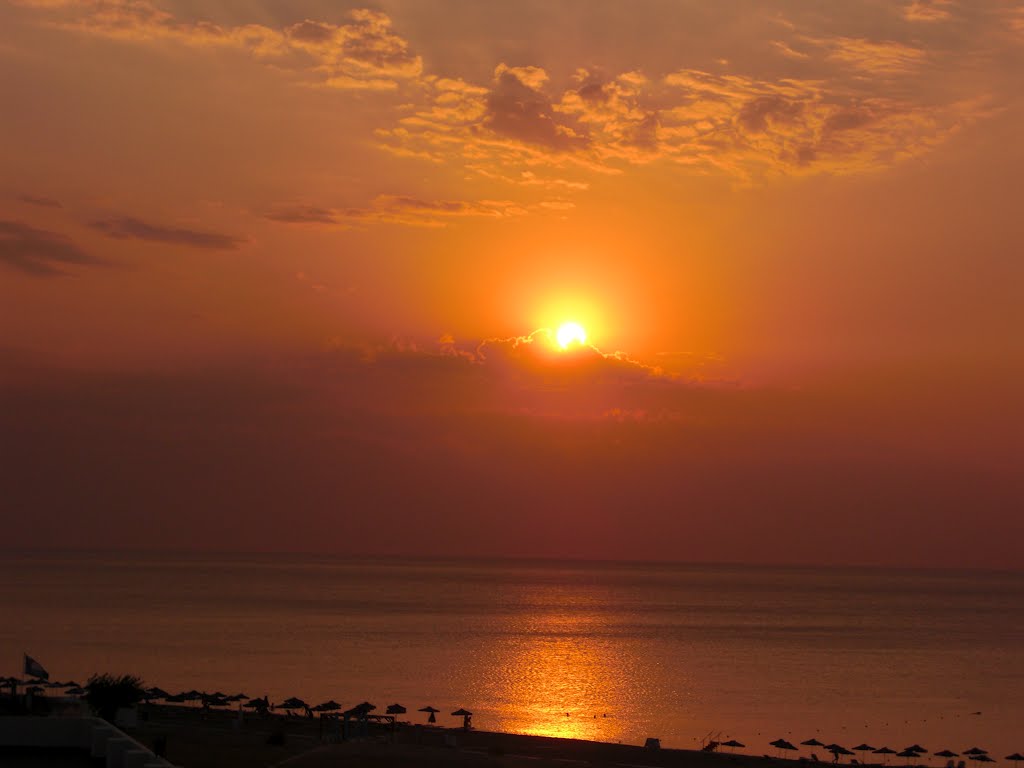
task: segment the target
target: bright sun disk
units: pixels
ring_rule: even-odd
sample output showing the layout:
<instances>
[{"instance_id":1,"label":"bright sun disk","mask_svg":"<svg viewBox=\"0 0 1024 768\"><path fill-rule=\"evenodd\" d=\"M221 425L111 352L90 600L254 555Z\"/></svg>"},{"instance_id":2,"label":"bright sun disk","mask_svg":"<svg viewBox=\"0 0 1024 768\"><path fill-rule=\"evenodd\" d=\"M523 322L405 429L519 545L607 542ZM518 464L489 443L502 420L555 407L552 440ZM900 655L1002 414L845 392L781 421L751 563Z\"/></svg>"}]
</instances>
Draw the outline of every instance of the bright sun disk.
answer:
<instances>
[{"instance_id":1,"label":"bright sun disk","mask_svg":"<svg viewBox=\"0 0 1024 768\"><path fill-rule=\"evenodd\" d=\"M556 338L559 345L562 349L566 349L571 343L585 344L587 336L585 329L579 324L575 322L566 322L559 327L556 334Z\"/></svg>"}]
</instances>

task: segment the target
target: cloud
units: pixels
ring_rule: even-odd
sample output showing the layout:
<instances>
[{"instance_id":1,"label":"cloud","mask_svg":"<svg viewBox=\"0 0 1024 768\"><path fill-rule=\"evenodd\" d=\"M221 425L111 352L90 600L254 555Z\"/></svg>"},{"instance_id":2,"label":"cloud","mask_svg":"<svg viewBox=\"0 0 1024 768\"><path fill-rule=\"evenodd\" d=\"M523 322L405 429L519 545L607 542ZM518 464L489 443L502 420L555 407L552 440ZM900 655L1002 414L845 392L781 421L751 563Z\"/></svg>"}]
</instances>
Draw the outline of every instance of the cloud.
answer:
<instances>
[{"instance_id":1,"label":"cloud","mask_svg":"<svg viewBox=\"0 0 1024 768\"><path fill-rule=\"evenodd\" d=\"M574 203L559 199L543 200L533 204L524 204L508 200L431 200L408 195L392 195L384 194L375 198L370 205L362 207L332 208L304 204L276 206L262 216L267 219L286 224L348 227L361 222L384 222L415 226L443 226L448 222L458 218L475 217L502 219L521 216L531 211L564 211L573 207Z\"/></svg>"},{"instance_id":2,"label":"cloud","mask_svg":"<svg viewBox=\"0 0 1024 768\"><path fill-rule=\"evenodd\" d=\"M295 205L279 206L263 214L263 217L280 223L297 224L339 224L339 214L333 209L310 205L299 204Z\"/></svg>"},{"instance_id":3,"label":"cloud","mask_svg":"<svg viewBox=\"0 0 1024 768\"><path fill-rule=\"evenodd\" d=\"M68 237L59 233L35 228L21 221L0 220L0 263L34 276L49 277L65 274L64 266L75 266L96 265L104 263L78 246Z\"/></svg>"},{"instance_id":4,"label":"cloud","mask_svg":"<svg viewBox=\"0 0 1024 768\"><path fill-rule=\"evenodd\" d=\"M907 21L916 22L936 22L949 20L952 16L949 7L953 4L953 0L914 0L904 7L903 16Z\"/></svg>"},{"instance_id":5,"label":"cloud","mask_svg":"<svg viewBox=\"0 0 1024 768\"><path fill-rule=\"evenodd\" d=\"M892 97L861 95L847 88L831 92L822 81L790 79L771 81L735 75L720 75L694 70L682 70L665 77L667 85L680 89L683 105L661 112L664 153L680 162L702 162L741 177L752 178L765 174L860 173L886 168L903 159L930 151L965 123L979 117L978 101L928 107Z\"/></svg>"},{"instance_id":6,"label":"cloud","mask_svg":"<svg viewBox=\"0 0 1024 768\"><path fill-rule=\"evenodd\" d=\"M189 21L180 19L147 0L16 0L20 4L52 12L52 24L65 29L139 43L166 40L189 46L230 48L244 51L281 67L306 73L314 84L328 88L370 90L393 90L400 82L418 78L422 71L422 59L410 51L409 43L393 32L390 18L382 12L358 8L349 12L349 23L343 24L306 20L279 29L257 24L222 26L205 20Z\"/></svg>"},{"instance_id":7,"label":"cloud","mask_svg":"<svg viewBox=\"0 0 1024 768\"><path fill-rule=\"evenodd\" d=\"M17 197L17 199L22 202L31 205L48 208L63 208L62 204L57 200L47 197L24 194Z\"/></svg>"},{"instance_id":8,"label":"cloud","mask_svg":"<svg viewBox=\"0 0 1024 768\"><path fill-rule=\"evenodd\" d=\"M444 342L469 354L445 353L439 345L387 344L371 351L342 346L317 354L241 363L225 358L216 365L133 373L54 369L4 357L5 376L0 377L0 433L5 437L0 479L15 526L12 541L30 534L62 547L174 547L256 551L267 546L299 552L586 556L611 558L836 560L836 536L847 544L837 554L855 560L864 554L891 564L956 562L986 566L1019 563L1021 480L1015 464L1005 459L1019 443L1020 419L1014 382L981 380L970 390L950 389L948 371L927 371L908 380L860 380L845 393L814 386L790 392L738 386L698 386L582 349L541 366L540 338L532 336L483 342ZM42 482L56 467L61 467L60 482ZM823 508L829 509L829 526L819 525Z\"/></svg>"},{"instance_id":9,"label":"cloud","mask_svg":"<svg viewBox=\"0 0 1024 768\"><path fill-rule=\"evenodd\" d=\"M120 239L132 239L176 245L199 249L232 250L247 242L245 238L227 234L156 225L131 217L119 217L94 221L90 226L111 238Z\"/></svg>"},{"instance_id":10,"label":"cloud","mask_svg":"<svg viewBox=\"0 0 1024 768\"><path fill-rule=\"evenodd\" d=\"M806 60L810 58L810 54L796 50L792 46L785 42L777 40L773 40L771 44L777 50L785 56L792 59L801 60Z\"/></svg>"},{"instance_id":11,"label":"cloud","mask_svg":"<svg viewBox=\"0 0 1024 768\"><path fill-rule=\"evenodd\" d=\"M861 38L840 37L818 41L829 50L828 56L830 60L848 65L864 73L886 76L905 75L916 71L928 58L927 52L923 49L892 41L872 41Z\"/></svg>"},{"instance_id":12,"label":"cloud","mask_svg":"<svg viewBox=\"0 0 1024 768\"><path fill-rule=\"evenodd\" d=\"M513 197L526 195L530 189L570 193L588 188L596 174L615 175L644 164L669 163L693 173L726 175L746 184L775 175L846 174L878 171L935 149L958 129L985 114L976 97L941 96L928 79L962 64L952 51L914 41L804 32L793 22L778 20L786 39L769 40L789 76L751 76L720 59L721 72L690 67L653 73L639 71L607 72L595 67L577 69L566 81L556 82L543 67L499 62L483 83L425 72L422 60L384 12L365 9L351 10L345 24L307 19L278 28L255 24L228 26L181 18L145 0L17 0L49 12L52 24L93 34L135 41L169 40L184 45L242 50L280 70L295 73L304 85L325 88L392 90L404 86L407 99L394 123L376 130L379 148L406 160L461 167L469 178L479 177L519 188ZM453 215L440 200L431 215L411 215L415 206L395 201L349 212L301 205L264 214L275 221L337 226L353 220L394 218L437 223ZM937 21L952 13L953 0L914 0L898 8L909 21ZM494 215L496 210L512 211L514 205L465 208L464 215ZM535 199L519 206L525 210L551 209Z\"/></svg>"},{"instance_id":13,"label":"cloud","mask_svg":"<svg viewBox=\"0 0 1024 768\"><path fill-rule=\"evenodd\" d=\"M382 147L400 156L461 165L472 174L513 185L583 190L594 173L618 174L630 167L664 161L692 168L695 172L726 174L748 183L771 175L846 174L876 171L932 150L962 126L984 115L977 99L933 104L908 98L898 78L915 77L928 57L924 50L900 43L848 37L801 37L809 60L813 54L828 63L821 78L758 78L742 74L680 69L655 80L638 71L611 74L579 68L561 92L542 68L498 66L487 89L459 80L425 79L429 104L398 120L393 128L378 131Z\"/></svg>"},{"instance_id":14,"label":"cloud","mask_svg":"<svg viewBox=\"0 0 1024 768\"><path fill-rule=\"evenodd\" d=\"M558 120L550 98L540 90L548 79L546 72L538 67L510 67L501 63L495 70L493 86L485 98L486 108L483 124L497 134L552 150L559 151L586 147L588 139L568 124Z\"/></svg>"}]
</instances>

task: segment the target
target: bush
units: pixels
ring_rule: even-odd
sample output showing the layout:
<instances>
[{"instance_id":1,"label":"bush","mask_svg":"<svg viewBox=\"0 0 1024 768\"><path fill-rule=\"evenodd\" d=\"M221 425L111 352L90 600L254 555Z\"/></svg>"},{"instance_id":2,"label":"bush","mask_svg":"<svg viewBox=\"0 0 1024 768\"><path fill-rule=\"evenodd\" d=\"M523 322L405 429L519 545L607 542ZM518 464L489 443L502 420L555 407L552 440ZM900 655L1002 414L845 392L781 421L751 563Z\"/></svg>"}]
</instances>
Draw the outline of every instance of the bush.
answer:
<instances>
[{"instance_id":1,"label":"bush","mask_svg":"<svg viewBox=\"0 0 1024 768\"><path fill-rule=\"evenodd\" d=\"M139 677L132 675L126 675L116 676L106 673L101 675L93 675L85 686L86 692L85 698L93 712L109 722L113 722L119 708L133 706L142 700L145 692L142 681Z\"/></svg>"}]
</instances>

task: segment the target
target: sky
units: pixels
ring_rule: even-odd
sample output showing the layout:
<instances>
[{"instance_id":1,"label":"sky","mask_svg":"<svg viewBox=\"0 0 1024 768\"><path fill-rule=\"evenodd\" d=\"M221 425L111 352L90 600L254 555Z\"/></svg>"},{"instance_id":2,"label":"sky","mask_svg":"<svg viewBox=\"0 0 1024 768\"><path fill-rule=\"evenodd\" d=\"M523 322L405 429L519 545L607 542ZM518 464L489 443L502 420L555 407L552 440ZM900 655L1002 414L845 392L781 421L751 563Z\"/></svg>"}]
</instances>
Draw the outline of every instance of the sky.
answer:
<instances>
[{"instance_id":1,"label":"sky","mask_svg":"<svg viewBox=\"0 0 1024 768\"><path fill-rule=\"evenodd\" d=\"M695 1L540 0L347 3L309 0L0 0L0 518L3 548L226 551L1021 568L1024 537L1024 217L1024 3L1005 0ZM556 329L577 321L588 338L561 348Z\"/></svg>"}]
</instances>

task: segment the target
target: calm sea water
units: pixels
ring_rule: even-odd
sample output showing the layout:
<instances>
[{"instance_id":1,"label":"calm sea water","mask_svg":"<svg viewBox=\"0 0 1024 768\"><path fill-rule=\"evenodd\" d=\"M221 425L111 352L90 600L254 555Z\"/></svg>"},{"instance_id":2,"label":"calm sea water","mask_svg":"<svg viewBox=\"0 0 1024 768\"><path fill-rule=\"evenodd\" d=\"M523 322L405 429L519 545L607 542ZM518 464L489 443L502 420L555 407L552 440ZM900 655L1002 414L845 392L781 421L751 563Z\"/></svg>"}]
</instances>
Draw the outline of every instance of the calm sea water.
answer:
<instances>
[{"instance_id":1,"label":"calm sea water","mask_svg":"<svg viewBox=\"0 0 1024 768\"><path fill-rule=\"evenodd\" d=\"M693 748L711 733L740 740L759 755L775 737L902 748L916 741L933 751L981 745L1002 756L1024 748L1024 574L521 562L288 559L261 557L123 559L106 556L17 556L0 563L0 674L18 673L23 650L39 658L56 678L82 680L95 671L132 672L168 690L207 690L354 704L367 698L381 707L397 701L413 711L427 703L445 710L440 722L459 723L446 713L466 706L478 728L636 743L657 735L665 746Z\"/></svg>"}]
</instances>

